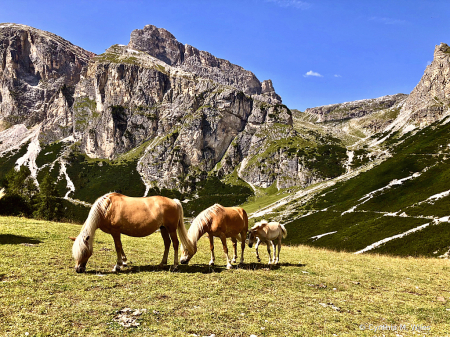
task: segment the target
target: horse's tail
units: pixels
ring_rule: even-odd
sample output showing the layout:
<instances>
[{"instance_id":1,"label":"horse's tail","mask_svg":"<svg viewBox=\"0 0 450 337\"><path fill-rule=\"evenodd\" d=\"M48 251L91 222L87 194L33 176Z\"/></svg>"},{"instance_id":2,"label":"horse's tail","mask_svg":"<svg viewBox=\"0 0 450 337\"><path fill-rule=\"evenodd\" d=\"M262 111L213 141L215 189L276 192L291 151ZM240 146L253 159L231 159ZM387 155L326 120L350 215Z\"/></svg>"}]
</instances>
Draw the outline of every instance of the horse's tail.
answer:
<instances>
[{"instance_id":1,"label":"horse's tail","mask_svg":"<svg viewBox=\"0 0 450 337\"><path fill-rule=\"evenodd\" d=\"M97 199L91 208L88 216L78 236L75 240L72 250L73 256L77 261L86 249L92 252L92 248L94 236L95 232L98 227L100 222L106 215L111 205L110 194L112 193L108 193Z\"/></svg>"},{"instance_id":2,"label":"horse's tail","mask_svg":"<svg viewBox=\"0 0 450 337\"><path fill-rule=\"evenodd\" d=\"M1 189L0 190L0 199L4 197L5 195L5 189L3 188Z\"/></svg>"},{"instance_id":3,"label":"horse's tail","mask_svg":"<svg viewBox=\"0 0 450 337\"><path fill-rule=\"evenodd\" d=\"M244 227L246 231L246 233L245 235L241 235L240 233L240 238L239 238L241 242L243 242L245 241L247 237L248 227L248 216L246 212L242 207L242 215L244 223Z\"/></svg>"},{"instance_id":4,"label":"horse's tail","mask_svg":"<svg viewBox=\"0 0 450 337\"><path fill-rule=\"evenodd\" d=\"M280 224L283 235L283 238L286 238L287 234L287 231L284 225Z\"/></svg>"},{"instance_id":5,"label":"horse's tail","mask_svg":"<svg viewBox=\"0 0 450 337\"><path fill-rule=\"evenodd\" d=\"M183 208L181 202L177 199L173 199L173 200L177 205L178 210L179 214L179 219L177 229L178 235L182 245L182 249L187 249L190 254L194 252L194 248L193 245L189 239L186 228L184 224L184 213Z\"/></svg>"}]
</instances>

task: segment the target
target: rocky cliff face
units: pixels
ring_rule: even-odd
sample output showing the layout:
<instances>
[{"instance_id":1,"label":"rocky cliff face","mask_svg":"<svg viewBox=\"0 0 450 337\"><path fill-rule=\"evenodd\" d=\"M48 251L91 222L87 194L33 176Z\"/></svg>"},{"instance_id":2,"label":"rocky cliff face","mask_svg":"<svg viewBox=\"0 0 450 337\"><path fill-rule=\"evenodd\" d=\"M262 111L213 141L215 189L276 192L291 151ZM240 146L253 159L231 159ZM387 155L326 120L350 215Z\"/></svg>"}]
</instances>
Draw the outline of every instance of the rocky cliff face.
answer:
<instances>
[{"instance_id":1,"label":"rocky cliff face","mask_svg":"<svg viewBox=\"0 0 450 337\"><path fill-rule=\"evenodd\" d=\"M276 94L271 81L259 82L253 73L191 46L181 44L166 30L150 26L132 32L129 46L114 45L103 54L97 56L71 44L58 36L22 25L3 24L0 29L2 71L0 75L0 116L4 130L14 124L33 128L34 150L39 152L39 144L44 145L67 138L77 143L79 149L90 157L113 159L143 145L145 150L138 164L138 169L147 186L189 189L211 172L222 175L233 173L245 158L257 152L250 146L254 135L260 130L276 124L292 130L292 118L289 110L281 104L281 98ZM278 177L272 173L270 179L251 178L252 183L263 187ZM22 142L31 138L30 133L23 128L15 128L23 133ZM259 144L264 148L266 139L259 139Z\"/></svg>"},{"instance_id":2,"label":"rocky cliff face","mask_svg":"<svg viewBox=\"0 0 450 337\"><path fill-rule=\"evenodd\" d=\"M408 96L404 94L398 94L394 95L390 95L381 97L374 99L367 99L343 103L305 109L305 113L317 116L317 122L338 121L349 119L358 118L383 110L391 108L398 108L400 104L402 104Z\"/></svg>"},{"instance_id":3,"label":"rocky cliff face","mask_svg":"<svg viewBox=\"0 0 450 337\"><path fill-rule=\"evenodd\" d=\"M409 95L397 119L388 129L397 130L402 129L407 131L417 127L424 127L448 115L450 110L450 48L446 43L442 43L436 46L434 53L434 58L431 64L427 66L423 76L418 84Z\"/></svg>"},{"instance_id":4,"label":"rocky cliff face","mask_svg":"<svg viewBox=\"0 0 450 337\"><path fill-rule=\"evenodd\" d=\"M88 62L92 54L51 33L32 28L27 26L14 24L0 24L0 127L4 129L16 124L25 124L28 128L42 123L42 137L46 139L45 132L51 130L52 135L47 141L60 139L71 134L71 114L70 109L73 103L71 96L75 86L79 80L82 69Z\"/></svg>"},{"instance_id":5,"label":"rocky cliff face","mask_svg":"<svg viewBox=\"0 0 450 337\"><path fill-rule=\"evenodd\" d=\"M253 73L233 64L226 60L218 58L205 51L201 51L187 44L185 45L177 41L175 37L165 29L159 28L159 29L152 25L147 25L142 30L138 29L132 32L128 46L133 49L142 51L158 59L171 66L176 66L188 72L196 75L202 78L209 79L219 84L233 86L248 95L261 94L261 84Z\"/></svg>"}]
</instances>

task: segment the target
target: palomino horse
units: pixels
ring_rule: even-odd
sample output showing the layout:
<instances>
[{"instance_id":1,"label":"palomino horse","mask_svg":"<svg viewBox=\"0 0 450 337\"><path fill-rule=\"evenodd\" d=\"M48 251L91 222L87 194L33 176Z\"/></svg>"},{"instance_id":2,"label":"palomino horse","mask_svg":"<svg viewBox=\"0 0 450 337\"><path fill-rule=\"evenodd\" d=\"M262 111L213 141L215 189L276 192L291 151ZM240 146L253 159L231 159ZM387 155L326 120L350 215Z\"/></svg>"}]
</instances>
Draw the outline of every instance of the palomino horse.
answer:
<instances>
[{"instance_id":1,"label":"palomino horse","mask_svg":"<svg viewBox=\"0 0 450 337\"><path fill-rule=\"evenodd\" d=\"M92 207L80 233L77 238L71 238L74 242L72 250L73 256L76 261L75 269L78 273L85 271L86 264L93 252L93 241L95 232L99 227L103 232L113 235L117 257L117 262L113 270L118 272L127 261L119 235L123 234L134 237L144 237L150 235L159 228L164 241L165 249L161 265L167 264L168 253L172 240L174 249L174 267L178 266L178 246L177 229L182 243L188 244L187 233L183 220L183 209L179 200L158 196L137 198L129 197L116 193L108 193L97 199Z\"/></svg>"},{"instance_id":2,"label":"palomino horse","mask_svg":"<svg viewBox=\"0 0 450 337\"><path fill-rule=\"evenodd\" d=\"M283 225L278 222L272 222L268 223L265 219L260 222L257 222L251 229L249 233L249 239L248 244L250 248L251 248L256 239L257 242L255 247L256 249L256 256L259 262L261 262L258 251L258 247L261 242L266 243L269 256L269 264L272 263L277 264L279 261L279 256L281 248L281 239L287 237L287 231ZM274 240L278 240L278 256L276 253L276 247L273 242ZM273 246L273 258L271 262L271 255L269 243Z\"/></svg>"},{"instance_id":3,"label":"palomino horse","mask_svg":"<svg viewBox=\"0 0 450 337\"><path fill-rule=\"evenodd\" d=\"M214 265L215 260L214 251L214 237L219 237L222 242L227 261L227 270L232 267L228 254L228 250L226 242L226 238L231 238L234 249L234 256L231 262L235 263L237 256L237 240L241 240L241 256L240 263L244 262L244 254L246 234L248 229L248 219L246 211L239 207L224 207L218 204L215 204L202 212L195 218L187 234L190 246L186 246L184 242L182 244L182 255L180 261L183 264L187 264L192 257L197 251L197 242L201 236L207 233L209 237L211 254L211 258L210 265Z\"/></svg>"}]
</instances>

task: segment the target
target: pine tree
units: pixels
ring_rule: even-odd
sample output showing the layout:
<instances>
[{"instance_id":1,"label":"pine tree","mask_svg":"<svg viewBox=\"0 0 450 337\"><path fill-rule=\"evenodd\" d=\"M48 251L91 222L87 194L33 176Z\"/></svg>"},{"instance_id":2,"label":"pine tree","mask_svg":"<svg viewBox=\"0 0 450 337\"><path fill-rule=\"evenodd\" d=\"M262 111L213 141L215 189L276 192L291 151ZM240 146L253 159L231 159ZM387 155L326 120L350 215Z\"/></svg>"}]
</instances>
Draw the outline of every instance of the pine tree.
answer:
<instances>
[{"instance_id":1,"label":"pine tree","mask_svg":"<svg viewBox=\"0 0 450 337\"><path fill-rule=\"evenodd\" d=\"M21 166L17 171L14 167L5 176L2 183L5 189L5 196L1 199L0 206L0 214L7 215L23 215L27 216L31 215L33 199L38 191L37 185L32 177L29 168L25 166Z\"/></svg>"},{"instance_id":2,"label":"pine tree","mask_svg":"<svg viewBox=\"0 0 450 337\"><path fill-rule=\"evenodd\" d=\"M40 184L39 193L36 195L35 210L33 213L34 217L43 219L48 220L56 220L61 218L62 214L63 207L61 199L58 194L55 181L52 178L48 171Z\"/></svg>"}]
</instances>

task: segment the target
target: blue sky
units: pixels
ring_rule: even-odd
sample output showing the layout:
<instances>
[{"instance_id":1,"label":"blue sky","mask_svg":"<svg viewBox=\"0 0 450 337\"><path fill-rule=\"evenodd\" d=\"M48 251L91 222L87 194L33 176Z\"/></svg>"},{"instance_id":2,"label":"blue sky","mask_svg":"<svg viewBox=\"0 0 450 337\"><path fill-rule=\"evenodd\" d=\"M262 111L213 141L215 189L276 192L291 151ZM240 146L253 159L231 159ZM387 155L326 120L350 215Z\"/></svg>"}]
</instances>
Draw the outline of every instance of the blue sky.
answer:
<instances>
[{"instance_id":1,"label":"blue sky","mask_svg":"<svg viewBox=\"0 0 450 337\"><path fill-rule=\"evenodd\" d=\"M0 22L11 22L24 24L52 32L88 50L99 54L113 44L127 44L131 31L149 24L167 29L181 42L209 52L218 57L226 59L255 73L259 80L272 79L275 89L288 107L303 110L310 107L399 93L409 93L419 81L428 62L432 61L435 46L441 42L450 43L450 1L446 0L358 0L221 0L187 0L143 1L135 0L83 1L45 1L1 0Z\"/></svg>"}]
</instances>

